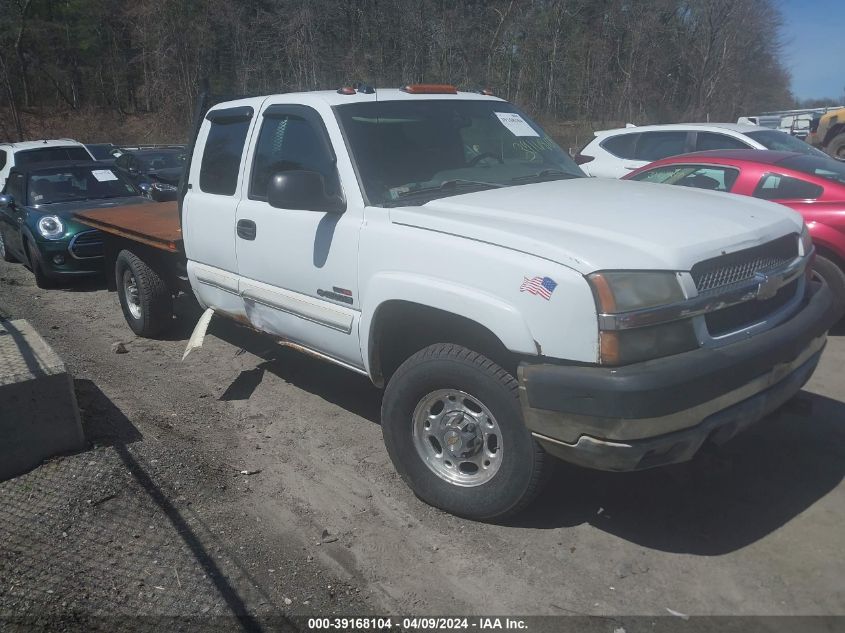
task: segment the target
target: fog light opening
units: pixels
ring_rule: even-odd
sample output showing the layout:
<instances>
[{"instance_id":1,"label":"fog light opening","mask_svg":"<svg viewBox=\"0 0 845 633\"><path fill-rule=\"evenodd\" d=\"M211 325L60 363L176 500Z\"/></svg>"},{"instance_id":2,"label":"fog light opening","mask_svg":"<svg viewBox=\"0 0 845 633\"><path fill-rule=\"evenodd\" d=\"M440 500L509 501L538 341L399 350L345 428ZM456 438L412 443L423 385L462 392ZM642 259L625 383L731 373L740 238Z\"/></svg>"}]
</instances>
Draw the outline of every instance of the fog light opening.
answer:
<instances>
[{"instance_id":1,"label":"fog light opening","mask_svg":"<svg viewBox=\"0 0 845 633\"><path fill-rule=\"evenodd\" d=\"M52 259L53 263L57 265L63 265L65 262L65 256L61 254L57 254L52 257Z\"/></svg>"}]
</instances>

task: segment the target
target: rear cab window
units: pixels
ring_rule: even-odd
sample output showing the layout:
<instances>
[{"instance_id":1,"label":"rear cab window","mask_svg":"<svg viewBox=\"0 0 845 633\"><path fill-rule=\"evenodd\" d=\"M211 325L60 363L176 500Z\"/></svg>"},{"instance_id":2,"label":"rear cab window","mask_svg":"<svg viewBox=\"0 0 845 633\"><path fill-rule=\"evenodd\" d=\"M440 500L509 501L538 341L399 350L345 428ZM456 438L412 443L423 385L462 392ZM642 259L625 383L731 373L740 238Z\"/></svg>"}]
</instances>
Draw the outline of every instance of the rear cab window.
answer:
<instances>
[{"instance_id":1,"label":"rear cab window","mask_svg":"<svg viewBox=\"0 0 845 633\"><path fill-rule=\"evenodd\" d=\"M200 189L206 193L232 196L237 189L240 165L243 152L253 113L253 108L248 106L211 110L206 116L210 123L209 131L205 141L200 169Z\"/></svg>"}]
</instances>

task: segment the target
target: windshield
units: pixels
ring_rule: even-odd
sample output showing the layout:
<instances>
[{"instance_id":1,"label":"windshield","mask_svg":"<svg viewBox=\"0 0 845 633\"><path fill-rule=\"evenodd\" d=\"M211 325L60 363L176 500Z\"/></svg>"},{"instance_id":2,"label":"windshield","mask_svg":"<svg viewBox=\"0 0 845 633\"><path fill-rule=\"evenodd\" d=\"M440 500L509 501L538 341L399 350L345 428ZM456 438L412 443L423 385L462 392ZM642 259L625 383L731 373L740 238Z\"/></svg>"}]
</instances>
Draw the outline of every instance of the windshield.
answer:
<instances>
[{"instance_id":1,"label":"windshield","mask_svg":"<svg viewBox=\"0 0 845 633\"><path fill-rule=\"evenodd\" d=\"M794 156L783 160L779 164L779 165L841 184L845 184L845 164L828 157L821 158L814 156Z\"/></svg>"},{"instance_id":2,"label":"windshield","mask_svg":"<svg viewBox=\"0 0 845 633\"><path fill-rule=\"evenodd\" d=\"M370 204L380 206L419 205L432 199L485 189L557 179L584 177L583 173L569 156L543 130L510 104L503 102L459 100L412 100L349 104L336 107L337 114Z\"/></svg>"},{"instance_id":3,"label":"windshield","mask_svg":"<svg viewBox=\"0 0 845 633\"><path fill-rule=\"evenodd\" d=\"M760 131L747 132L743 134L759 143L769 150L796 152L813 156L826 156L824 153L801 140L794 137L787 133L775 130L758 130Z\"/></svg>"},{"instance_id":4,"label":"windshield","mask_svg":"<svg viewBox=\"0 0 845 633\"><path fill-rule=\"evenodd\" d=\"M80 146L49 146L47 147L22 151L15 153L15 164L19 166L23 166L41 162L76 161L91 161L91 156L86 149Z\"/></svg>"},{"instance_id":5,"label":"windshield","mask_svg":"<svg viewBox=\"0 0 845 633\"><path fill-rule=\"evenodd\" d=\"M148 153L136 154L139 160L145 169L152 170L179 168L185 167L185 154L180 152L152 152Z\"/></svg>"},{"instance_id":6,"label":"windshield","mask_svg":"<svg viewBox=\"0 0 845 633\"><path fill-rule=\"evenodd\" d=\"M124 197L139 195L139 191L115 171L107 168L101 169L93 167L65 167L50 171L41 171L30 174L28 193L29 205L41 205L78 200L87 200Z\"/></svg>"}]
</instances>

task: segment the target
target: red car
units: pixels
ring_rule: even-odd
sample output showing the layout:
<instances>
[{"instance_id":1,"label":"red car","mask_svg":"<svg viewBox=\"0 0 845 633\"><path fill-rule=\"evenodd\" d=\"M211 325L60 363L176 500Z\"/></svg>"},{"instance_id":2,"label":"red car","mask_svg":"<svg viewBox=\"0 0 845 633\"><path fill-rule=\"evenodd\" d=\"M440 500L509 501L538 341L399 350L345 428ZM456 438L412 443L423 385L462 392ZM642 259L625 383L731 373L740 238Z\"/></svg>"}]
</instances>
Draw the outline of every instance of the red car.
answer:
<instances>
[{"instance_id":1,"label":"red car","mask_svg":"<svg viewBox=\"0 0 845 633\"><path fill-rule=\"evenodd\" d=\"M783 204L800 213L808 226L817 252L814 268L828 283L845 307L845 205L845 163L827 158L791 152L751 150L715 150L680 155L656 161L625 175L623 179L678 185L751 196Z\"/></svg>"}]
</instances>

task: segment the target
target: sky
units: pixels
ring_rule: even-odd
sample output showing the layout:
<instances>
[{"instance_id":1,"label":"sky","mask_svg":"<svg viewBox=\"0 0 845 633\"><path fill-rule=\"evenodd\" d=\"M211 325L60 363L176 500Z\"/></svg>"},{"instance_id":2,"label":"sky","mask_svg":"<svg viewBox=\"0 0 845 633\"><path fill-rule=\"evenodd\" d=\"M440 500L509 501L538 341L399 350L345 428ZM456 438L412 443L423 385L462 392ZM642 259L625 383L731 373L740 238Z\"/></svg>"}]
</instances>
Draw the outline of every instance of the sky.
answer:
<instances>
[{"instance_id":1,"label":"sky","mask_svg":"<svg viewBox=\"0 0 845 633\"><path fill-rule=\"evenodd\" d=\"M792 74L792 91L798 99L833 97L841 97L845 91L845 0L778 0L783 16L784 63Z\"/></svg>"}]
</instances>

